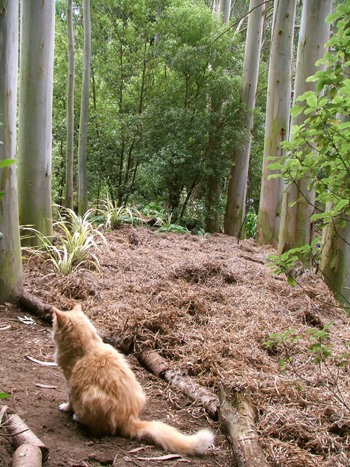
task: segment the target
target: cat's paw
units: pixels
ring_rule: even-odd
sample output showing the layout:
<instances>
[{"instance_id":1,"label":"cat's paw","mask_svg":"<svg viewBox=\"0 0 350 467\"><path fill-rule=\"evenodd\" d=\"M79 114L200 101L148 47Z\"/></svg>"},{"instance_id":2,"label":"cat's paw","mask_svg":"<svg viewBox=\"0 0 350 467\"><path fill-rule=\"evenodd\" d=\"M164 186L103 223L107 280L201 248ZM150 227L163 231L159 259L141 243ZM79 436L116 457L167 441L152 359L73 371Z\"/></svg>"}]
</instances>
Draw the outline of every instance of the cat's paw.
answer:
<instances>
[{"instance_id":1,"label":"cat's paw","mask_svg":"<svg viewBox=\"0 0 350 467\"><path fill-rule=\"evenodd\" d=\"M63 403L59 405L59 409L63 412L67 413L72 412L72 409L68 401L67 403Z\"/></svg>"},{"instance_id":2,"label":"cat's paw","mask_svg":"<svg viewBox=\"0 0 350 467\"><path fill-rule=\"evenodd\" d=\"M74 421L79 422L80 422L80 421L76 414L74 413L72 418L73 418Z\"/></svg>"}]
</instances>

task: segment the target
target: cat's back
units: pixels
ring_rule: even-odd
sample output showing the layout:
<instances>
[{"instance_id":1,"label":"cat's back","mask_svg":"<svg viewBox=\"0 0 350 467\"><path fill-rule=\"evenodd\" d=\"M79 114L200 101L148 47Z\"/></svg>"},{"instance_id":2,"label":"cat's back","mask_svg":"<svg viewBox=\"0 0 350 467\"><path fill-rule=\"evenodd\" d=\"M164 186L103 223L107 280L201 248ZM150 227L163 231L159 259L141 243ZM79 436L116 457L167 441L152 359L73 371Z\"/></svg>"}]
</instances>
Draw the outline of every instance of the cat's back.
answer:
<instances>
[{"instance_id":1,"label":"cat's back","mask_svg":"<svg viewBox=\"0 0 350 467\"><path fill-rule=\"evenodd\" d=\"M107 392L108 388L113 389L117 388L118 390L122 388L129 391L133 390L137 392L144 393L128 363L124 356L110 345L102 342L94 342L89 351L77 361L73 371L73 376L81 382L85 380L85 384L91 384L96 385L102 388Z\"/></svg>"}]
</instances>

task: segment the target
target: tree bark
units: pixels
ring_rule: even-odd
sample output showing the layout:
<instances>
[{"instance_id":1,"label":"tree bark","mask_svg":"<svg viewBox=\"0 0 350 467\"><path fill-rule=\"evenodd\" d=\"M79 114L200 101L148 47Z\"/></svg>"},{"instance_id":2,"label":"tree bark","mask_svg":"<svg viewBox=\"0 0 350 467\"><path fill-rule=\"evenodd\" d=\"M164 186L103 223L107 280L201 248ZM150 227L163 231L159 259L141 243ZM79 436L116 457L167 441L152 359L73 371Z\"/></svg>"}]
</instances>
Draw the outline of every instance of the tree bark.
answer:
<instances>
[{"instance_id":1,"label":"tree bark","mask_svg":"<svg viewBox=\"0 0 350 467\"><path fill-rule=\"evenodd\" d=\"M237 467L268 467L262 448L258 444L258 436L255 427L254 421L255 415L255 411L250 401L241 394L236 392L232 397L228 389L222 386L219 392L220 404L219 419L224 429L229 435L231 439L233 452ZM232 399L232 404L227 400Z\"/></svg>"},{"instance_id":2,"label":"tree bark","mask_svg":"<svg viewBox=\"0 0 350 467\"><path fill-rule=\"evenodd\" d=\"M55 4L52 0L21 0L21 50L20 71L19 116L18 169L19 218L22 225L30 225L40 232L47 236L52 236L51 188L52 120L53 70ZM37 238L26 239L27 244L37 244Z\"/></svg>"},{"instance_id":3,"label":"tree bark","mask_svg":"<svg viewBox=\"0 0 350 467\"><path fill-rule=\"evenodd\" d=\"M280 144L289 137L289 126L291 99L292 54L294 26L296 9L296 0L275 0L274 7L274 17L270 55L269 68L265 136L262 181L257 227L256 239L259 244L270 244L277 248L279 232L283 190L283 180L279 178L268 179L277 171L271 171L267 166L272 162L269 157L274 157L276 163L285 154Z\"/></svg>"},{"instance_id":4,"label":"tree bark","mask_svg":"<svg viewBox=\"0 0 350 467\"><path fill-rule=\"evenodd\" d=\"M260 0L250 0L249 10L254 10L249 14L244 62L243 67L243 79L242 100L245 104L247 113L245 118L244 127L247 133L247 139L242 149L236 147L232 159L232 165L228 189L226 209L224 223L224 230L226 234L233 236L238 236L245 216L245 210L248 172L249 166L252 132L254 121L254 111L256 96L261 44L264 20L265 5L262 5Z\"/></svg>"},{"instance_id":5,"label":"tree bark","mask_svg":"<svg viewBox=\"0 0 350 467\"><path fill-rule=\"evenodd\" d=\"M42 453L39 447L31 444L23 444L17 448L14 454L12 461L12 467L42 467Z\"/></svg>"},{"instance_id":6,"label":"tree bark","mask_svg":"<svg viewBox=\"0 0 350 467\"><path fill-rule=\"evenodd\" d=\"M323 230L322 241L322 253L319 267L324 278L329 287L334 291L336 299L343 303L350 304L350 273L349 269L350 259L350 216L343 215L342 219L346 222L345 227L338 226L331 221ZM327 211L332 209L332 205L328 205L326 209Z\"/></svg>"},{"instance_id":7,"label":"tree bark","mask_svg":"<svg viewBox=\"0 0 350 467\"><path fill-rule=\"evenodd\" d=\"M16 121L17 99L18 29L18 2L9 0L0 0L0 125L0 162L4 162L8 159L14 159L16 155ZM0 200L0 302L14 298L22 292L22 267L20 243L18 214L16 166L13 164L0 169L0 191L5 194Z\"/></svg>"},{"instance_id":8,"label":"tree bark","mask_svg":"<svg viewBox=\"0 0 350 467\"><path fill-rule=\"evenodd\" d=\"M87 187L87 139L88 119L89 97L90 66L91 58L91 32L90 9L90 0L84 0L83 4L84 26L84 63L82 87L80 118L79 140L78 155L78 209L79 215L83 216L87 210L88 206Z\"/></svg>"},{"instance_id":9,"label":"tree bark","mask_svg":"<svg viewBox=\"0 0 350 467\"><path fill-rule=\"evenodd\" d=\"M73 36L72 5L72 0L67 0L67 24L68 46L68 76L67 99L67 132L66 155L66 184L65 207L71 209L74 207L73 189L73 174L74 152L74 97L75 75L74 39Z\"/></svg>"},{"instance_id":10,"label":"tree bark","mask_svg":"<svg viewBox=\"0 0 350 467\"><path fill-rule=\"evenodd\" d=\"M316 82L306 82L307 78L324 67L315 67L315 62L324 56L324 46L329 37L330 25L325 23L325 19L331 12L332 0L309 0L303 4L301 24L298 46L296 74L294 93L294 104L299 96L310 90L316 92ZM310 218L313 212L315 195L313 191L309 191L307 187L311 181L306 177L293 183L286 189L283 197L281 223L278 247L279 253L311 243L312 229ZM292 120L292 125L301 125L306 117L303 112ZM290 203L295 203L292 207Z\"/></svg>"},{"instance_id":11,"label":"tree bark","mask_svg":"<svg viewBox=\"0 0 350 467\"><path fill-rule=\"evenodd\" d=\"M18 415L9 413L7 406L2 406L5 407L5 417L7 424L6 425L13 436L15 447L18 447L24 444L28 444L39 448L45 461L48 455L48 449L42 441L35 435Z\"/></svg>"}]
</instances>

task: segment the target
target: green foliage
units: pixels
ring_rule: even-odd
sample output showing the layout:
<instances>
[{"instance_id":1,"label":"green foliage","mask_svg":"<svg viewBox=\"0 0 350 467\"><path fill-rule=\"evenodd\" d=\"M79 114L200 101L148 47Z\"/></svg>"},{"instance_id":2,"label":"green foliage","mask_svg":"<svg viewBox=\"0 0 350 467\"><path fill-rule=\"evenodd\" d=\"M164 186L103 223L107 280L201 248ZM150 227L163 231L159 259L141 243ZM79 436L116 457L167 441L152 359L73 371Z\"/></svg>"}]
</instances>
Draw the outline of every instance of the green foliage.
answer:
<instances>
[{"instance_id":1,"label":"green foliage","mask_svg":"<svg viewBox=\"0 0 350 467\"><path fill-rule=\"evenodd\" d=\"M257 219L257 215L254 211L250 210L247 213L245 221L245 227L244 225L246 238L255 238Z\"/></svg>"},{"instance_id":2,"label":"green foliage","mask_svg":"<svg viewBox=\"0 0 350 467\"><path fill-rule=\"evenodd\" d=\"M204 1L176 0L155 2L151 0L137 0L130 2L96 0L91 3L93 60L91 74L91 98L89 115L88 170L89 200L101 199L108 195L119 207L137 203L144 204L150 200L164 202L174 214L173 219L177 221L180 215L185 218L185 212L197 186L204 185L207 174L216 173L222 180L227 174L233 146L242 140L244 132L239 122L243 110L240 101L240 82L243 46L233 29L215 40L226 28ZM61 200L63 196L66 126L67 49L65 3L60 0L59 19L56 26L55 72L53 134L54 143L53 185L56 200ZM75 116L76 134L78 132L83 36L81 8L76 4L74 11L75 54L76 59ZM216 137L216 150L209 153L209 132Z\"/></svg>"},{"instance_id":3,"label":"green foliage","mask_svg":"<svg viewBox=\"0 0 350 467\"><path fill-rule=\"evenodd\" d=\"M305 245L301 247L291 249L280 255L269 255L268 258L271 262L268 267L274 268L271 273L279 275L283 273L286 274L289 285L294 286L297 284L294 273L300 264L300 258L303 258L304 262L314 264L318 262L320 257L320 237L316 237L312 242L311 245Z\"/></svg>"},{"instance_id":4,"label":"green foliage","mask_svg":"<svg viewBox=\"0 0 350 467\"><path fill-rule=\"evenodd\" d=\"M9 394L2 392L0 392L0 399L4 399L12 396L9 395Z\"/></svg>"},{"instance_id":5,"label":"green foliage","mask_svg":"<svg viewBox=\"0 0 350 467\"><path fill-rule=\"evenodd\" d=\"M102 207L96 210L102 215L104 227L111 230L119 228L122 223L128 223L133 224L142 222L141 213L134 207L122 206L118 206L116 202L113 203L107 196L107 199L102 202Z\"/></svg>"},{"instance_id":6,"label":"green foliage","mask_svg":"<svg viewBox=\"0 0 350 467\"><path fill-rule=\"evenodd\" d=\"M42 246L38 247L26 247L24 249L40 257L46 262L51 263L55 272L62 274L69 274L77 272L80 268L91 267L99 270L99 262L97 256L92 252L99 248L96 240L101 239L107 247L106 239L100 231L89 220L94 211L89 209L83 217L79 216L73 211L67 208L59 207L59 220L54 225L55 237L51 238L46 236L34 229L28 226L24 226L23 229L26 235L34 234L39 240Z\"/></svg>"},{"instance_id":7,"label":"green foliage","mask_svg":"<svg viewBox=\"0 0 350 467\"><path fill-rule=\"evenodd\" d=\"M334 345L330 340L329 328L334 324L331 322L321 329L312 329L307 332L307 341L306 346L300 351L300 344L297 349L296 343L300 341L302 336L297 334L295 330L289 330L282 334L274 333L270 336L270 340L264 343L265 347L268 348L274 347L275 351L281 354L278 363L281 370L282 374L289 372L297 377L297 386L299 390L303 390L303 385L314 386L315 384L314 380L308 378L304 375L301 354L310 354L311 360L319 374L318 380L335 398L342 407L350 411L350 407L342 394L338 383L341 376L347 378L347 372L349 368L349 352L345 352L341 354L337 354L333 352Z\"/></svg>"},{"instance_id":8,"label":"green foliage","mask_svg":"<svg viewBox=\"0 0 350 467\"><path fill-rule=\"evenodd\" d=\"M159 233L166 232L185 233L190 233L188 229L178 224L172 223L172 214L170 214L166 220L161 223L159 229L158 227L158 231Z\"/></svg>"}]
</instances>

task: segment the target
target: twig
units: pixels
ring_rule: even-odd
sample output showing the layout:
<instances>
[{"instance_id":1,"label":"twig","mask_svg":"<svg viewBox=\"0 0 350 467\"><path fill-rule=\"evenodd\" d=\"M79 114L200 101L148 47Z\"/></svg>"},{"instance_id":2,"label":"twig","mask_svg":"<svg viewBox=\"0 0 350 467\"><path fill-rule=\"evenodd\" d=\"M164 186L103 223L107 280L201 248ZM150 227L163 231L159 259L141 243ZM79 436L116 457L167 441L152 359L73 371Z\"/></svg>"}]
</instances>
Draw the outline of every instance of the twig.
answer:
<instances>
[{"instance_id":1,"label":"twig","mask_svg":"<svg viewBox=\"0 0 350 467\"><path fill-rule=\"evenodd\" d=\"M46 362L38 360L28 355L26 355L25 358L35 363L45 366L56 366L58 365L54 362Z\"/></svg>"},{"instance_id":2,"label":"twig","mask_svg":"<svg viewBox=\"0 0 350 467\"><path fill-rule=\"evenodd\" d=\"M47 385L39 383L35 383L35 386L42 388L49 389L57 389L57 386L49 385Z\"/></svg>"}]
</instances>

